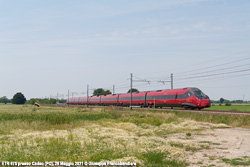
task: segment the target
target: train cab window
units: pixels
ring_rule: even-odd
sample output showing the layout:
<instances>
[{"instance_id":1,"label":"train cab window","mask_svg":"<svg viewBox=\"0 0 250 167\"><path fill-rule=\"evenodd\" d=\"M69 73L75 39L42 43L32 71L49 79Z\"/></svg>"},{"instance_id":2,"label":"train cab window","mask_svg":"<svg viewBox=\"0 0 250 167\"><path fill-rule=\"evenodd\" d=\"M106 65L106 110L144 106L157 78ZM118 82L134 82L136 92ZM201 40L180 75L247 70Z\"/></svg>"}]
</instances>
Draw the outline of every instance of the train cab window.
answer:
<instances>
[{"instance_id":1,"label":"train cab window","mask_svg":"<svg viewBox=\"0 0 250 167\"><path fill-rule=\"evenodd\" d=\"M203 98L209 100L211 99L206 95L205 94Z\"/></svg>"},{"instance_id":2,"label":"train cab window","mask_svg":"<svg viewBox=\"0 0 250 167\"><path fill-rule=\"evenodd\" d=\"M195 91L194 93L197 98L201 100L202 100L203 96L203 93L200 91Z\"/></svg>"}]
</instances>

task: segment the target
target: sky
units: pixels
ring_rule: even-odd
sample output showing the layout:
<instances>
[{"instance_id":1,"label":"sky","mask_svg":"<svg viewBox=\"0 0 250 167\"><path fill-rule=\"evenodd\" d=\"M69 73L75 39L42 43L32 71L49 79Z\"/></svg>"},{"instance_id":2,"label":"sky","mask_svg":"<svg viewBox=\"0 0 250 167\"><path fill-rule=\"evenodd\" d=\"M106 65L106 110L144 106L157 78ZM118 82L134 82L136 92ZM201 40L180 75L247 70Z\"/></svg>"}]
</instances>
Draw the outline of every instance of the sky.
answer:
<instances>
[{"instance_id":1,"label":"sky","mask_svg":"<svg viewBox=\"0 0 250 167\"><path fill-rule=\"evenodd\" d=\"M48 98L52 97L67 98L68 89L71 97L86 96L88 83L90 88L90 93L97 88L112 89L115 84L115 93L126 93L130 86L130 73L133 73L133 86L141 91L164 89L170 89L170 83L161 81L169 81L173 72L174 88L198 87L212 99L217 100L222 97L231 100L242 99L250 101L250 1L246 0L138 0L73 0L14 0L10 1L0 0L0 69L1 73L0 92L0 97L5 96L12 98L15 93L22 92L27 99L34 98Z\"/></svg>"}]
</instances>

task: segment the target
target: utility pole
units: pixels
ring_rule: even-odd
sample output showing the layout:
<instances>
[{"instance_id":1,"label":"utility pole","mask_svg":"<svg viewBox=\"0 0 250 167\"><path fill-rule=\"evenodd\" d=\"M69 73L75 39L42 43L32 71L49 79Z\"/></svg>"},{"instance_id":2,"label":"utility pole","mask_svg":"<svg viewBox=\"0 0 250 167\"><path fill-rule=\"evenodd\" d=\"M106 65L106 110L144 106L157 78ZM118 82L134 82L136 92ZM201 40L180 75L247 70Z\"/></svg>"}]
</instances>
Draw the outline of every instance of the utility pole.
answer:
<instances>
[{"instance_id":1,"label":"utility pole","mask_svg":"<svg viewBox=\"0 0 250 167\"><path fill-rule=\"evenodd\" d=\"M113 94L115 94L115 85L113 85Z\"/></svg>"},{"instance_id":2,"label":"utility pole","mask_svg":"<svg viewBox=\"0 0 250 167\"><path fill-rule=\"evenodd\" d=\"M57 93L57 102L55 103L59 104L59 93Z\"/></svg>"},{"instance_id":3,"label":"utility pole","mask_svg":"<svg viewBox=\"0 0 250 167\"><path fill-rule=\"evenodd\" d=\"M173 73L171 73L171 89L173 89Z\"/></svg>"},{"instance_id":4,"label":"utility pole","mask_svg":"<svg viewBox=\"0 0 250 167\"><path fill-rule=\"evenodd\" d=\"M171 73L171 89L173 89L173 73ZM173 107L170 108L173 109Z\"/></svg>"},{"instance_id":5,"label":"utility pole","mask_svg":"<svg viewBox=\"0 0 250 167\"><path fill-rule=\"evenodd\" d=\"M69 100L70 91L68 89L68 98Z\"/></svg>"},{"instance_id":6,"label":"utility pole","mask_svg":"<svg viewBox=\"0 0 250 167\"><path fill-rule=\"evenodd\" d=\"M89 98L89 85L87 85L87 106L88 108Z\"/></svg>"},{"instance_id":7,"label":"utility pole","mask_svg":"<svg viewBox=\"0 0 250 167\"><path fill-rule=\"evenodd\" d=\"M133 85L133 81L138 82L147 82L149 85L151 81L147 81L146 79L142 80L143 79L137 80L133 80L133 75L131 72L130 82L131 80L130 91L130 108L132 111L132 91Z\"/></svg>"},{"instance_id":8,"label":"utility pole","mask_svg":"<svg viewBox=\"0 0 250 167\"><path fill-rule=\"evenodd\" d=\"M68 89L68 102L69 100L69 93L70 93ZM69 104L68 105L69 107Z\"/></svg>"},{"instance_id":9,"label":"utility pole","mask_svg":"<svg viewBox=\"0 0 250 167\"><path fill-rule=\"evenodd\" d=\"M131 86L130 93L130 110L132 110L132 86L133 82L132 84L133 80L133 74L131 73L130 79L131 83L130 88Z\"/></svg>"}]
</instances>

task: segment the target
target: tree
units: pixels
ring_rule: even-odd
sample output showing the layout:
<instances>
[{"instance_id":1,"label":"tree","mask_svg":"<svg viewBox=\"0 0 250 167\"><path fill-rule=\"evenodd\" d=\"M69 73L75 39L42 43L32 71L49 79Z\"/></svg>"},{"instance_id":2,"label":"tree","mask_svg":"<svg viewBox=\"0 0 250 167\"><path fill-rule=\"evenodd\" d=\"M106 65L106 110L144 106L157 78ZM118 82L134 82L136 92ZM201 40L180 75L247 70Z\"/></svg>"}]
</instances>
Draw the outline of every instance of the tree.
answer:
<instances>
[{"instance_id":1,"label":"tree","mask_svg":"<svg viewBox=\"0 0 250 167\"><path fill-rule=\"evenodd\" d=\"M222 104L224 102L224 98L220 98L220 103Z\"/></svg>"},{"instance_id":2,"label":"tree","mask_svg":"<svg viewBox=\"0 0 250 167\"><path fill-rule=\"evenodd\" d=\"M12 102L14 104L24 104L26 101L26 99L24 95L20 92L16 93L13 97Z\"/></svg>"},{"instance_id":3,"label":"tree","mask_svg":"<svg viewBox=\"0 0 250 167\"><path fill-rule=\"evenodd\" d=\"M132 88L132 92L140 93L139 92L139 90L135 88ZM127 93L130 93L131 91L131 89L129 89Z\"/></svg>"},{"instance_id":4,"label":"tree","mask_svg":"<svg viewBox=\"0 0 250 167\"><path fill-rule=\"evenodd\" d=\"M113 94L109 91L111 90L106 90L106 91L102 88L97 88L99 89L95 89L93 93L94 96L106 95L111 94Z\"/></svg>"},{"instance_id":5,"label":"tree","mask_svg":"<svg viewBox=\"0 0 250 167\"><path fill-rule=\"evenodd\" d=\"M31 98L28 103L34 105L36 102L39 103L39 99Z\"/></svg>"},{"instance_id":6,"label":"tree","mask_svg":"<svg viewBox=\"0 0 250 167\"><path fill-rule=\"evenodd\" d=\"M1 99L1 102L6 104L8 102L8 98L5 96L4 95Z\"/></svg>"},{"instance_id":7,"label":"tree","mask_svg":"<svg viewBox=\"0 0 250 167\"><path fill-rule=\"evenodd\" d=\"M56 104L57 100L58 99L50 98L49 100L49 104Z\"/></svg>"}]
</instances>

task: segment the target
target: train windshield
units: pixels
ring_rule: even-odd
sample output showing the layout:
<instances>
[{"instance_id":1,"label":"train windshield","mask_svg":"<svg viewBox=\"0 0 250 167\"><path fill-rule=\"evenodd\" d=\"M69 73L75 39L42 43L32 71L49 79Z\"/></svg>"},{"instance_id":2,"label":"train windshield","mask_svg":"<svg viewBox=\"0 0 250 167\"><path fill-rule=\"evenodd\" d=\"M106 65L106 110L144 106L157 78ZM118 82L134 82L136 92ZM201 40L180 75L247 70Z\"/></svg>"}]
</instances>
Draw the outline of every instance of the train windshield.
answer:
<instances>
[{"instance_id":1,"label":"train windshield","mask_svg":"<svg viewBox=\"0 0 250 167\"><path fill-rule=\"evenodd\" d=\"M203 98L203 93L200 91L194 91L194 95L199 99L202 100Z\"/></svg>"},{"instance_id":2,"label":"train windshield","mask_svg":"<svg viewBox=\"0 0 250 167\"><path fill-rule=\"evenodd\" d=\"M192 88L191 91L197 98L201 100L204 99L208 99L209 101L209 97L200 90L196 88Z\"/></svg>"}]
</instances>

